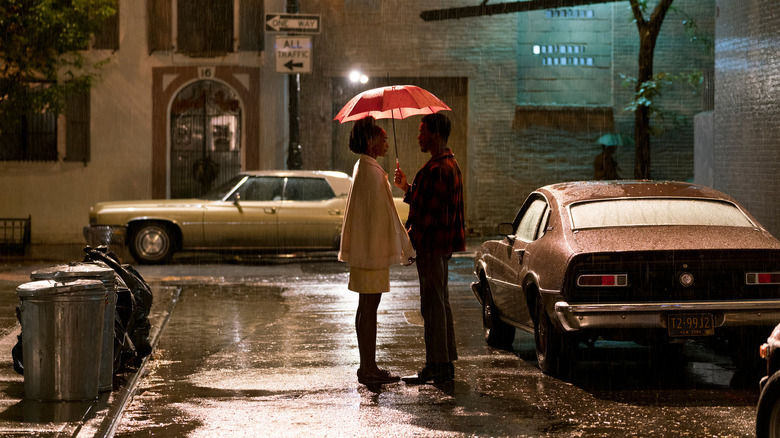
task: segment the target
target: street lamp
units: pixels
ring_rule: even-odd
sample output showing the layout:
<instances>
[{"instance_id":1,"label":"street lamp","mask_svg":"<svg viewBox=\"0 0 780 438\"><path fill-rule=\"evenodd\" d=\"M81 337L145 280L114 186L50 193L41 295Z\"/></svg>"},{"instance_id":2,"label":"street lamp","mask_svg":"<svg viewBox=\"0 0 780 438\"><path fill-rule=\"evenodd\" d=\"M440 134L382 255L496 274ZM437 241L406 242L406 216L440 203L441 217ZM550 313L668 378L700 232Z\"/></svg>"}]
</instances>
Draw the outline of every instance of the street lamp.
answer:
<instances>
[{"instance_id":1,"label":"street lamp","mask_svg":"<svg viewBox=\"0 0 780 438\"><path fill-rule=\"evenodd\" d=\"M352 83L356 83L359 82L362 84L366 84L369 80L368 76L364 74L358 70L352 70L349 74L349 79Z\"/></svg>"}]
</instances>

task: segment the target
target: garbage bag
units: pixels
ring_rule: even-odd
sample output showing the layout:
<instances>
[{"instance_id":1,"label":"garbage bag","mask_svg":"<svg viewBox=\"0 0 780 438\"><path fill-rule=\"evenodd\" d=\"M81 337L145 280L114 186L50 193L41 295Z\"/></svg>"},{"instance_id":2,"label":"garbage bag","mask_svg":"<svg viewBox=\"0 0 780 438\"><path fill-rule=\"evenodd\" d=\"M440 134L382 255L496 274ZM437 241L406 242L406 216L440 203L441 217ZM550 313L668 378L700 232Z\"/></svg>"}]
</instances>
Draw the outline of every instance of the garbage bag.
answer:
<instances>
[{"instance_id":1,"label":"garbage bag","mask_svg":"<svg viewBox=\"0 0 780 438\"><path fill-rule=\"evenodd\" d=\"M153 300L152 292L150 287L139 273L131 266L120 262L118 257L115 253L107 251L105 246L94 248L88 246L84 248L85 256L84 262L102 263L114 270L117 276L117 299L114 329L115 340L114 355L114 370L116 374L127 367L134 368L140 365L142 359L151 354L151 347L149 337L151 325L148 318Z\"/></svg>"}]
</instances>

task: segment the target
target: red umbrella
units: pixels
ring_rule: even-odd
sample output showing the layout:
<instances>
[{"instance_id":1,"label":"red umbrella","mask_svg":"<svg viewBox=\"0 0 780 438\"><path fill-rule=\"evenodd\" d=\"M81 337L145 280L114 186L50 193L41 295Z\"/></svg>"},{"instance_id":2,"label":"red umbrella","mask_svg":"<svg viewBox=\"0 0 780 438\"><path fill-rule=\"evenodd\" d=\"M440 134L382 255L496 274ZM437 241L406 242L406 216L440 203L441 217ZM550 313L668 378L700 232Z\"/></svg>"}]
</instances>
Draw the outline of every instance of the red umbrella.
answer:
<instances>
[{"instance_id":1,"label":"red umbrella","mask_svg":"<svg viewBox=\"0 0 780 438\"><path fill-rule=\"evenodd\" d=\"M452 110L444 102L428 91L419 87L411 85L394 85L367 90L355 96L342 108L334 119L341 123L358 120L370 115L377 119L393 118L394 140L395 132L394 120L416 115L432 114L442 110ZM397 143L395 149L398 158Z\"/></svg>"}]
</instances>

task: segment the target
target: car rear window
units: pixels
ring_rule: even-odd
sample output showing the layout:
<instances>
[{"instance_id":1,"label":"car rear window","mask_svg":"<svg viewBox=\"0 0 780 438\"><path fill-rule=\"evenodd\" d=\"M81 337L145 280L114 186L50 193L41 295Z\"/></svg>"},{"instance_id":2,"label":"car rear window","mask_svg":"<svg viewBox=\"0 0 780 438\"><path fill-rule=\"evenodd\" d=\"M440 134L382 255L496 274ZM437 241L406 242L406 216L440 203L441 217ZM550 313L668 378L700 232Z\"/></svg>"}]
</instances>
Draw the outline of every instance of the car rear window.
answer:
<instances>
[{"instance_id":1,"label":"car rear window","mask_svg":"<svg viewBox=\"0 0 780 438\"><path fill-rule=\"evenodd\" d=\"M578 203L571 206L570 211L572 222L572 229L580 229L635 226L668 226L691 225L720 226L753 227L754 225L744 213L732 203L712 200L692 199L672 199L666 198L660 199L648 198L646 199L628 199L606 200Z\"/></svg>"}]
</instances>

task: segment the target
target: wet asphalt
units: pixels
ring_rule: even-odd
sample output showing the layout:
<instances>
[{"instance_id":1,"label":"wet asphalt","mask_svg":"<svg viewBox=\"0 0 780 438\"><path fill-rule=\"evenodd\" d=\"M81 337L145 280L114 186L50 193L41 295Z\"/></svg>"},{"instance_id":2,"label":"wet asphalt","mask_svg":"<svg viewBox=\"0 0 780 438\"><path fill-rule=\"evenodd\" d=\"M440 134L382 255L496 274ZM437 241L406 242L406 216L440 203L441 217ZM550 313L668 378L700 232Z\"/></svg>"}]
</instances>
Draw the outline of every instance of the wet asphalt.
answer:
<instances>
[{"instance_id":1,"label":"wet asphalt","mask_svg":"<svg viewBox=\"0 0 780 438\"><path fill-rule=\"evenodd\" d=\"M10 348L15 340L12 309L17 298L10 293L30 266L0 268L0 336L0 434L24 436L210 437L217 436L400 436L651 437L753 437L759 376L737 374L731 360L697 344L686 344L680 360L665 364L650 360L648 350L634 344L597 342L595 347L584 352L567 381L543 375L536 365L532 334L518 332L511 352L485 346L481 324L481 307L469 288L473 275L470 255L455 256L450 264L450 290L459 349L455 380L452 384L411 386L401 383L367 388L357 382L358 353L353 324L358 295L346 289L348 274L345 266L330 258L274 261L224 257L177 258L174 265L136 267L155 289L154 323L155 351L136 375L128 375L124 385L87 406L79 401L44 405L23 399L23 379L10 369ZM391 270L391 292L384 295L379 308L378 363L398 374L414 374L423 364L424 353L416 269L400 266Z\"/></svg>"}]
</instances>

